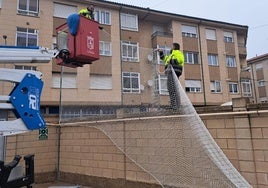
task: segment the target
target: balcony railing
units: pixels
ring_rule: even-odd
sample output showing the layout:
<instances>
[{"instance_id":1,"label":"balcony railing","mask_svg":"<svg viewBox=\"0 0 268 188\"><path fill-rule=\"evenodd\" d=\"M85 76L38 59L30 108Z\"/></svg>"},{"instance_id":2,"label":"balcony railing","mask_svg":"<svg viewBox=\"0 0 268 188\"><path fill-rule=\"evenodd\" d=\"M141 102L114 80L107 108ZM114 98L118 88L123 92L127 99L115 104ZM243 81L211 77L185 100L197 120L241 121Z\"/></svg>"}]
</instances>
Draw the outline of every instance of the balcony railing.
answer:
<instances>
[{"instance_id":1,"label":"balcony railing","mask_svg":"<svg viewBox=\"0 0 268 188\"><path fill-rule=\"evenodd\" d=\"M169 32L165 32L157 31L153 33L151 37L153 38L157 36L167 37L172 38L173 37L173 33Z\"/></svg>"},{"instance_id":2,"label":"balcony railing","mask_svg":"<svg viewBox=\"0 0 268 188\"><path fill-rule=\"evenodd\" d=\"M247 49L244 43L238 43L238 48L240 57L246 57L247 53Z\"/></svg>"}]
</instances>

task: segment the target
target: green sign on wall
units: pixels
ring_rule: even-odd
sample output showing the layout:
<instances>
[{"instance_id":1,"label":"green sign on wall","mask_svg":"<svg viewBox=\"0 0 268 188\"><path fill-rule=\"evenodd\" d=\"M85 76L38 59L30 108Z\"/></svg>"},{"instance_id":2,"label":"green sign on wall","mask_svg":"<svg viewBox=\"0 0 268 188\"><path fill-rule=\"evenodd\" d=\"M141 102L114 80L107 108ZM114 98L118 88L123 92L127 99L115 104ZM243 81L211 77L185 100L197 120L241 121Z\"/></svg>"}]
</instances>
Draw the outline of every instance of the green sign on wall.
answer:
<instances>
[{"instance_id":1,"label":"green sign on wall","mask_svg":"<svg viewBox=\"0 0 268 188\"><path fill-rule=\"evenodd\" d=\"M46 126L45 128L39 129L39 140L47 140L48 138L48 129Z\"/></svg>"}]
</instances>

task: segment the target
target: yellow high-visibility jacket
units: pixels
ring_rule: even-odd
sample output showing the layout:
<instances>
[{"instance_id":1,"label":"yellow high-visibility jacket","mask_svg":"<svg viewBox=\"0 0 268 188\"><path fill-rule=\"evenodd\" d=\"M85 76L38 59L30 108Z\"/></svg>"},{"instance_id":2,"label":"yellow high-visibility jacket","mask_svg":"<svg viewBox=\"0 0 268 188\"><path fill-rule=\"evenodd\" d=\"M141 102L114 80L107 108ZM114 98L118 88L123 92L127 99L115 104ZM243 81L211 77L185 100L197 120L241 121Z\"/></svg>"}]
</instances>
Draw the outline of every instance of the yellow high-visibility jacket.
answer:
<instances>
[{"instance_id":1,"label":"yellow high-visibility jacket","mask_svg":"<svg viewBox=\"0 0 268 188\"><path fill-rule=\"evenodd\" d=\"M182 52L179 50L172 50L172 53L169 55L165 56L163 60L164 62L164 64L165 66L169 64L171 59L176 59L178 63L179 66L182 67L184 66L184 56L183 52Z\"/></svg>"},{"instance_id":2,"label":"yellow high-visibility jacket","mask_svg":"<svg viewBox=\"0 0 268 188\"><path fill-rule=\"evenodd\" d=\"M79 12L79 14L84 16L89 19L93 19L92 18L87 8L83 8L85 9L81 9Z\"/></svg>"}]
</instances>

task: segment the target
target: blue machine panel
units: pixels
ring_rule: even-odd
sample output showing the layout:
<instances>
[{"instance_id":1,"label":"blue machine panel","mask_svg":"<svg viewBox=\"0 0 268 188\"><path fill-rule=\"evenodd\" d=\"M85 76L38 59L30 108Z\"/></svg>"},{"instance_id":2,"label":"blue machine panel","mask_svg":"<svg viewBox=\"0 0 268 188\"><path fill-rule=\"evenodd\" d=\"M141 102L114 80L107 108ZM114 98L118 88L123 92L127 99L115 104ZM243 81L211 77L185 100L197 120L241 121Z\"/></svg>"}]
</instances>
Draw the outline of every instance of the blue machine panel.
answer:
<instances>
[{"instance_id":1,"label":"blue machine panel","mask_svg":"<svg viewBox=\"0 0 268 188\"><path fill-rule=\"evenodd\" d=\"M43 82L34 75L29 73L27 74L26 74L22 81L16 85L10 95L10 100L15 109L14 112L17 117L22 119L28 129L33 130L43 128L47 125L46 124L40 112L40 99L43 86Z\"/></svg>"}]
</instances>

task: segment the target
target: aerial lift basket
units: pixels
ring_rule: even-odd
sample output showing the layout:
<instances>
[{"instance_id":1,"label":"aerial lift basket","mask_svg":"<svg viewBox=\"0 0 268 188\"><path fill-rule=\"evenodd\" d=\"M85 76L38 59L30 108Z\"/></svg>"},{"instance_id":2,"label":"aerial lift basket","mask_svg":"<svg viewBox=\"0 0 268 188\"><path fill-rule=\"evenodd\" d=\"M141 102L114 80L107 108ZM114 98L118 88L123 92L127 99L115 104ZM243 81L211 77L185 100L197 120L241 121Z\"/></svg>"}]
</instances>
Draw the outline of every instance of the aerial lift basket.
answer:
<instances>
[{"instance_id":1,"label":"aerial lift basket","mask_svg":"<svg viewBox=\"0 0 268 188\"><path fill-rule=\"evenodd\" d=\"M75 34L70 32L70 26L66 23L56 28L57 36L57 41L59 53L59 58L57 58L57 64L74 68L81 67L85 64L90 64L94 61L99 59L99 24L95 21L87 18L83 16L79 16L79 21L78 25L77 30Z\"/></svg>"}]
</instances>

